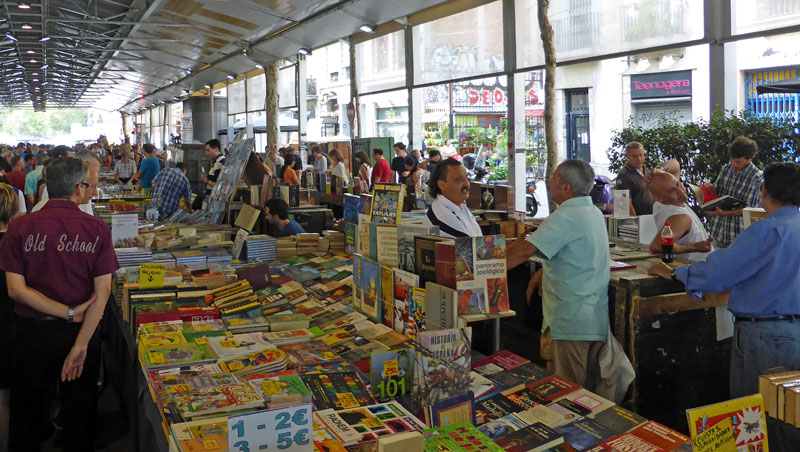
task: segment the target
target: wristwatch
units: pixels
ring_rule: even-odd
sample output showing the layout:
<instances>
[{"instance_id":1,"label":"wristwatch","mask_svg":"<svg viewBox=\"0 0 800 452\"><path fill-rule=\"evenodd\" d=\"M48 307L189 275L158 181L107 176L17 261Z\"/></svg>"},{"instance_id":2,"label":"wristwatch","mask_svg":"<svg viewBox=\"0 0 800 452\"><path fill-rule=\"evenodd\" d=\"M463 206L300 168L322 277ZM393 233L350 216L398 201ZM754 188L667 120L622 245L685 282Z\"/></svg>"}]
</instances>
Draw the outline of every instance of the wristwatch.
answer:
<instances>
[{"instance_id":1,"label":"wristwatch","mask_svg":"<svg viewBox=\"0 0 800 452\"><path fill-rule=\"evenodd\" d=\"M67 321L71 323L74 321L74 316L75 312L74 308L69 308L68 313Z\"/></svg>"},{"instance_id":2,"label":"wristwatch","mask_svg":"<svg viewBox=\"0 0 800 452\"><path fill-rule=\"evenodd\" d=\"M677 268L672 268L670 271L670 277L674 280L679 280L679 278L677 276Z\"/></svg>"}]
</instances>

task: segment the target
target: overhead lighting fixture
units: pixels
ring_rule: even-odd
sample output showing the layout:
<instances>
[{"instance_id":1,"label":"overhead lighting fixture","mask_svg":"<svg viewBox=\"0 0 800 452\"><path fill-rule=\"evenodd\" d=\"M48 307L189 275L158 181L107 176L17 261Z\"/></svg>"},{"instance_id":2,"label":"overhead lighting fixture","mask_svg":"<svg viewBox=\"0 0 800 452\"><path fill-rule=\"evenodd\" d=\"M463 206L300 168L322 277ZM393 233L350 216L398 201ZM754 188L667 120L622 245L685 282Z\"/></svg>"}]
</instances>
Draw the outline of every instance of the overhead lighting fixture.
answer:
<instances>
[{"instance_id":1,"label":"overhead lighting fixture","mask_svg":"<svg viewBox=\"0 0 800 452\"><path fill-rule=\"evenodd\" d=\"M643 57L644 58L640 58L636 66L635 70L638 72L642 72L646 70L650 67L650 60L649 58Z\"/></svg>"},{"instance_id":2,"label":"overhead lighting fixture","mask_svg":"<svg viewBox=\"0 0 800 452\"><path fill-rule=\"evenodd\" d=\"M46 64L40 67L42 68L40 69L44 70L48 68L50 66Z\"/></svg>"},{"instance_id":3,"label":"overhead lighting fixture","mask_svg":"<svg viewBox=\"0 0 800 452\"><path fill-rule=\"evenodd\" d=\"M30 54L35 54L35 51L31 50L29 50L25 53Z\"/></svg>"},{"instance_id":4,"label":"overhead lighting fixture","mask_svg":"<svg viewBox=\"0 0 800 452\"><path fill-rule=\"evenodd\" d=\"M24 30L31 30L32 28L33 27L29 24L22 24L21 27Z\"/></svg>"},{"instance_id":5,"label":"overhead lighting fixture","mask_svg":"<svg viewBox=\"0 0 800 452\"><path fill-rule=\"evenodd\" d=\"M256 68L260 69L264 69L264 67L260 64L256 64L256 66L255 64Z\"/></svg>"},{"instance_id":6,"label":"overhead lighting fixture","mask_svg":"<svg viewBox=\"0 0 800 452\"><path fill-rule=\"evenodd\" d=\"M45 42L50 40L50 37L45 35L46 36L42 36L39 41L41 42Z\"/></svg>"},{"instance_id":7,"label":"overhead lighting fixture","mask_svg":"<svg viewBox=\"0 0 800 452\"><path fill-rule=\"evenodd\" d=\"M29 60L29 62L33 64L37 63L37 60L33 59Z\"/></svg>"},{"instance_id":8,"label":"overhead lighting fixture","mask_svg":"<svg viewBox=\"0 0 800 452\"><path fill-rule=\"evenodd\" d=\"M211 86L209 85L205 85L203 86L207 89L211 89Z\"/></svg>"},{"instance_id":9,"label":"overhead lighting fixture","mask_svg":"<svg viewBox=\"0 0 800 452\"><path fill-rule=\"evenodd\" d=\"M50 82L44 81L46 82L41 83L42 86L46 85Z\"/></svg>"},{"instance_id":10,"label":"overhead lighting fixture","mask_svg":"<svg viewBox=\"0 0 800 452\"><path fill-rule=\"evenodd\" d=\"M231 80L235 79L235 76L229 74L228 73L227 78Z\"/></svg>"},{"instance_id":11,"label":"overhead lighting fixture","mask_svg":"<svg viewBox=\"0 0 800 452\"><path fill-rule=\"evenodd\" d=\"M9 33L8 33L5 35L7 39L17 42L19 40L11 34Z\"/></svg>"},{"instance_id":12,"label":"overhead lighting fixture","mask_svg":"<svg viewBox=\"0 0 800 452\"><path fill-rule=\"evenodd\" d=\"M35 78L31 80L34 82L38 82L40 80L36 78Z\"/></svg>"},{"instance_id":13,"label":"overhead lighting fixture","mask_svg":"<svg viewBox=\"0 0 800 452\"><path fill-rule=\"evenodd\" d=\"M34 76L38 76L39 74L40 73L34 72L30 75Z\"/></svg>"},{"instance_id":14,"label":"overhead lighting fixture","mask_svg":"<svg viewBox=\"0 0 800 452\"><path fill-rule=\"evenodd\" d=\"M376 28L378 28L374 25L369 24L365 24L360 26L360 30L366 33L368 33L372 34L376 32Z\"/></svg>"},{"instance_id":15,"label":"overhead lighting fixture","mask_svg":"<svg viewBox=\"0 0 800 452\"><path fill-rule=\"evenodd\" d=\"M681 58L684 56L681 54L676 55L668 54L663 56L659 64L659 69L663 70L667 69L671 67L675 64L676 60Z\"/></svg>"},{"instance_id":16,"label":"overhead lighting fixture","mask_svg":"<svg viewBox=\"0 0 800 452\"><path fill-rule=\"evenodd\" d=\"M309 48L305 47L302 47L296 52L302 55L309 55L311 54L311 50Z\"/></svg>"},{"instance_id":17,"label":"overhead lighting fixture","mask_svg":"<svg viewBox=\"0 0 800 452\"><path fill-rule=\"evenodd\" d=\"M25 2L19 2L18 5L19 8L22 9L30 9L31 7L29 3Z\"/></svg>"}]
</instances>

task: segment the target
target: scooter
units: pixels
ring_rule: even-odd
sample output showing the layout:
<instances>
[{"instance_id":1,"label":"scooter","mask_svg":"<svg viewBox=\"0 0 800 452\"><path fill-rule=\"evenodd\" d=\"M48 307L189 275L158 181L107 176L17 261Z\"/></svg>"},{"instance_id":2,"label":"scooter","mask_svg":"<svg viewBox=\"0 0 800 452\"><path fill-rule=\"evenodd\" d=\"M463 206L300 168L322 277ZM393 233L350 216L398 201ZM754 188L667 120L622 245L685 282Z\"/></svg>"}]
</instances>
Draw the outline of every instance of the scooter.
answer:
<instances>
[{"instance_id":1,"label":"scooter","mask_svg":"<svg viewBox=\"0 0 800 452\"><path fill-rule=\"evenodd\" d=\"M535 197L536 183L536 177L526 177L526 215L534 218L538 211L539 207L539 203Z\"/></svg>"}]
</instances>

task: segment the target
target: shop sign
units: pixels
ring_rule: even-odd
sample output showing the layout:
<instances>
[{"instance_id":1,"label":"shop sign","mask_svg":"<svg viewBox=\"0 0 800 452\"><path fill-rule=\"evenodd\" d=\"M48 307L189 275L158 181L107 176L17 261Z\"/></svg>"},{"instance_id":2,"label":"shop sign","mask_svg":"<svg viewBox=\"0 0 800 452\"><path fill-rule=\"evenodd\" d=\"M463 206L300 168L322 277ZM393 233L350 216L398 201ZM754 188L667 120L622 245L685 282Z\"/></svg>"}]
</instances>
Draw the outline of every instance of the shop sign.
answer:
<instances>
[{"instance_id":1,"label":"shop sign","mask_svg":"<svg viewBox=\"0 0 800 452\"><path fill-rule=\"evenodd\" d=\"M674 72L634 75L631 76L631 99L657 98L684 97L692 95L692 76L691 71L679 71Z\"/></svg>"}]
</instances>

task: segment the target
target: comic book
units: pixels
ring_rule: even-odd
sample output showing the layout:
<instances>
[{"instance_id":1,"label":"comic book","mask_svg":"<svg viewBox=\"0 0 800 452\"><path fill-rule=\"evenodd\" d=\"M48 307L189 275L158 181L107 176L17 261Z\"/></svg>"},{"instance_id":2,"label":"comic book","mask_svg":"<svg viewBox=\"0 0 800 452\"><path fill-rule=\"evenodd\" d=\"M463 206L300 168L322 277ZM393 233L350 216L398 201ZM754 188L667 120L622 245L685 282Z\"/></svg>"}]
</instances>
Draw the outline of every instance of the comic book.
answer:
<instances>
[{"instance_id":1,"label":"comic book","mask_svg":"<svg viewBox=\"0 0 800 452\"><path fill-rule=\"evenodd\" d=\"M214 418L177 423L171 425L171 429L173 437L183 452L228 452L228 431L227 426L228 417L216 417Z\"/></svg>"},{"instance_id":2,"label":"comic book","mask_svg":"<svg viewBox=\"0 0 800 452\"><path fill-rule=\"evenodd\" d=\"M267 341L264 337L262 333L242 333L228 336L217 336L208 338L208 344L218 359L225 359L257 352L259 351L276 348L275 346Z\"/></svg>"},{"instance_id":3,"label":"comic book","mask_svg":"<svg viewBox=\"0 0 800 452\"><path fill-rule=\"evenodd\" d=\"M415 361L415 351L411 349L398 349L386 352L374 353L371 357L370 381L373 396L379 401L387 401L391 399L395 399L403 403L406 396L411 394Z\"/></svg>"},{"instance_id":4,"label":"comic book","mask_svg":"<svg viewBox=\"0 0 800 452\"><path fill-rule=\"evenodd\" d=\"M359 407L374 404L375 400L370 393L356 372L336 372L332 373L310 373L299 376L312 394L313 402L316 410L334 409L339 410Z\"/></svg>"},{"instance_id":5,"label":"comic book","mask_svg":"<svg viewBox=\"0 0 800 452\"><path fill-rule=\"evenodd\" d=\"M361 311L371 320L377 323L381 323L382 319L381 314L382 310L381 295L381 264L366 258L361 257L360 261L360 265L362 298Z\"/></svg>"},{"instance_id":6,"label":"comic book","mask_svg":"<svg viewBox=\"0 0 800 452\"><path fill-rule=\"evenodd\" d=\"M144 359L145 367L150 370L194 364L198 364L213 363L216 359L207 344L193 344L179 345L161 348L154 348L143 352L142 355Z\"/></svg>"},{"instance_id":7,"label":"comic book","mask_svg":"<svg viewBox=\"0 0 800 452\"><path fill-rule=\"evenodd\" d=\"M299 377L296 371L290 370L271 374L255 374L248 377L249 381L265 401L267 408L274 408L311 402L311 393Z\"/></svg>"},{"instance_id":8,"label":"comic book","mask_svg":"<svg viewBox=\"0 0 800 452\"><path fill-rule=\"evenodd\" d=\"M417 287L413 287L411 299L409 307L411 324L409 324L408 335L412 340L416 341L417 333L425 331L426 306L425 301L425 296L426 292L424 288Z\"/></svg>"},{"instance_id":9,"label":"comic book","mask_svg":"<svg viewBox=\"0 0 800 452\"><path fill-rule=\"evenodd\" d=\"M424 448L424 452L451 452L468 450L479 452L502 452L505 450L485 435L477 428L467 423L462 423L432 428L423 430L423 435L425 439Z\"/></svg>"},{"instance_id":10,"label":"comic book","mask_svg":"<svg viewBox=\"0 0 800 452\"><path fill-rule=\"evenodd\" d=\"M400 184L393 184L377 183L373 185L372 196L372 202L370 212L370 223L390 223L395 224L399 223L403 209L403 204L405 196L405 186Z\"/></svg>"},{"instance_id":11,"label":"comic book","mask_svg":"<svg viewBox=\"0 0 800 452\"><path fill-rule=\"evenodd\" d=\"M190 391L177 392L172 394L172 398L184 419L190 419L201 416L217 413L222 413L264 406L264 401L249 382L241 382L234 384L217 386L210 390Z\"/></svg>"},{"instance_id":12,"label":"comic book","mask_svg":"<svg viewBox=\"0 0 800 452\"><path fill-rule=\"evenodd\" d=\"M753 395L692 409L687 409L687 417L691 439L696 450L704 452L735 450L739 452L760 451L769 452L768 445L766 419L763 397L760 393Z\"/></svg>"},{"instance_id":13,"label":"comic book","mask_svg":"<svg viewBox=\"0 0 800 452\"><path fill-rule=\"evenodd\" d=\"M396 402L386 402L372 405L335 411L331 410L321 410L314 413L314 418L326 427L335 431L337 435L350 438L359 438L345 443L346 446L362 443L374 443L379 437L399 432L422 430L426 425Z\"/></svg>"},{"instance_id":14,"label":"comic book","mask_svg":"<svg viewBox=\"0 0 800 452\"><path fill-rule=\"evenodd\" d=\"M411 309L412 300L411 300L413 288L419 286L419 276L399 269L393 269L393 329L409 337L413 336L409 333L415 326Z\"/></svg>"},{"instance_id":15,"label":"comic book","mask_svg":"<svg viewBox=\"0 0 800 452\"><path fill-rule=\"evenodd\" d=\"M470 390L471 383L470 374L471 327L460 329L449 329L419 333L417 339L418 347L416 355L416 366L414 371L413 406L414 412L422 412L426 406L440 400L461 394Z\"/></svg>"}]
</instances>

